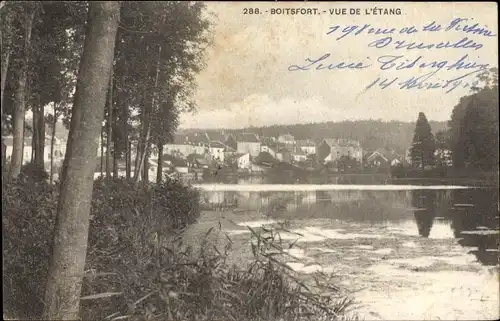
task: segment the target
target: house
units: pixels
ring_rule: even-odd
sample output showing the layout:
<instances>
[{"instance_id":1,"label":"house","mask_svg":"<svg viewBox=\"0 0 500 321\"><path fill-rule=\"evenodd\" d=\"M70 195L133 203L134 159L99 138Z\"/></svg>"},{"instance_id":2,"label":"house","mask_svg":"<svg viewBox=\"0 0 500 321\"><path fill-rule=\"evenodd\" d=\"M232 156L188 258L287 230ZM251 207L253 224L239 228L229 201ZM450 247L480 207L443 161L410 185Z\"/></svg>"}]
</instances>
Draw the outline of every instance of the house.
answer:
<instances>
[{"instance_id":1,"label":"house","mask_svg":"<svg viewBox=\"0 0 500 321\"><path fill-rule=\"evenodd\" d=\"M54 136L54 142L53 159L54 163L61 163L64 159L66 151L66 142ZM24 137L23 154L23 164L31 162L33 149L32 144L32 137L26 136ZM12 156L13 146L13 136L7 136L3 137L3 141L5 152L2 156L6 161L10 161ZM46 134L43 155L44 163L50 163L51 157L51 141L52 137Z\"/></svg>"},{"instance_id":2,"label":"house","mask_svg":"<svg viewBox=\"0 0 500 321\"><path fill-rule=\"evenodd\" d=\"M284 144L289 145L294 145L295 143L295 137L288 133L287 134L278 136L277 141Z\"/></svg>"},{"instance_id":3,"label":"house","mask_svg":"<svg viewBox=\"0 0 500 321\"><path fill-rule=\"evenodd\" d=\"M227 147L226 145L219 141L211 141L209 147L209 151L212 160L215 160L220 162L224 162L225 156L225 151Z\"/></svg>"},{"instance_id":4,"label":"house","mask_svg":"<svg viewBox=\"0 0 500 321\"><path fill-rule=\"evenodd\" d=\"M292 153L292 158L294 162L303 162L307 160L307 156L305 152L302 149L298 148L297 148L295 152Z\"/></svg>"},{"instance_id":5,"label":"house","mask_svg":"<svg viewBox=\"0 0 500 321\"><path fill-rule=\"evenodd\" d=\"M174 141L170 143L164 145L164 150L166 154L174 155L175 154L179 154L184 156L184 157L194 152L194 148L188 141L188 136L186 135L182 135L176 134L174 137Z\"/></svg>"},{"instance_id":6,"label":"house","mask_svg":"<svg viewBox=\"0 0 500 321\"><path fill-rule=\"evenodd\" d=\"M403 157L402 156L398 156L392 159L390 164L392 165L390 166L396 166L403 165L404 161Z\"/></svg>"},{"instance_id":7,"label":"house","mask_svg":"<svg viewBox=\"0 0 500 321\"><path fill-rule=\"evenodd\" d=\"M391 162L391 158L390 160L388 156L386 156L387 154L380 150L375 150L375 151L371 153L366 157L365 164L366 167L375 167L379 168L384 167L389 167Z\"/></svg>"},{"instance_id":8,"label":"house","mask_svg":"<svg viewBox=\"0 0 500 321\"><path fill-rule=\"evenodd\" d=\"M268 137L263 137L261 140L261 152L266 152L272 155L272 157L276 158L276 153L278 149L278 146L274 138Z\"/></svg>"},{"instance_id":9,"label":"house","mask_svg":"<svg viewBox=\"0 0 500 321\"><path fill-rule=\"evenodd\" d=\"M320 162L332 162L338 159L343 156L347 156L351 157L355 159L360 163L362 163L363 152L361 147L359 141L350 140L344 139L337 139L325 138L317 145L316 149L317 161Z\"/></svg>"},{"instance_id":10,"label":"house","mask_svg":"<svg viewBox=\"0 0 500 321\"><path fill-rule=\"evenodd\" d=\"M168 154L164 154L162 157L162 163L163 161L162 167L164 172L170 172L174 171L180 173L187 173L188 171L187 161L173 155ZM158 159L156 158L152 158L148 161L150 161L150 168L154 168L155 173L158 165Z\"/></svg>"},{"instance_id":11,"label":"house","mask_svg":"<svg viewBox=\"0 0 500 321\"><path fill-rule=\"evenodd\" d=\"M251 157L257 157L261 150L260 151L261 142L255 134L251 133L242 133L237 135L234 138L236 142L236 151L241 154L249 153Z\"/></svg>"},{"instance_id":12,"label":"house","mask_svg":"<svg viewBox=\"0 0 500 321\"><path fill-rule=\"evenodd\" d=\"M311 140L308 139L304 140L297 140L296 143L296 149L300 149L301 150L307 155L316 154L316 144Z\"/></svg>"},{"instance_id":13,"label":"house","mask_svg":"<svg viewBox=\"0 0 500 321\"><path fill-rule=\"evenodd\" d=\"M185 135L175 135L173 143L165 144L164 149L165 153L173 155L175 153L181 154L185 157L190 154L194 153L199 154L204 154L209 152L210 139L206 133L199 133L198 132Z\"/></svg>"},{"instance_id":14,"label":"house","mask_svg":"<svg viewBox=\"0 0 500 321\"><path fill-rule=\"evenodd\" d=\"M227 160L231 163L231 164L239 169L247 169L249 168L251 163L250 160L250 154L248 153L237 153Z\"/></svg>"}]
</instances>

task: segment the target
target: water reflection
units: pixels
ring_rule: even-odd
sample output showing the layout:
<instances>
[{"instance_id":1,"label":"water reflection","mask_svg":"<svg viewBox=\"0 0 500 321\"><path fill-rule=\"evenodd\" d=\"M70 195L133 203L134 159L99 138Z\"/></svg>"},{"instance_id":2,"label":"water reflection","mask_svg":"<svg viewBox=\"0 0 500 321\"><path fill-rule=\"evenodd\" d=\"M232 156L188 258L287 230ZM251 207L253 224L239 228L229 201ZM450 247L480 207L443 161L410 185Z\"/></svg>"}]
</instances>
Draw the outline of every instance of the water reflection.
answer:
<instances>
[{"instance_id":1,"label":"water reflection","mask_svg":"<svg viewBox=\"0 0 500 321\"><path fill-rule=\"evenodd\" d=\"M417 224L419 235L423 237L428 238L436 215L436 192L431 190L416 190L412 192L412 205L415 209L414 212L415 220Z\"/></svg>"},{"instance_id":2,"label":"water reflection","mask_svg":"<svg viewBox=\"0 0 500 321\"><path fill-rule=\"evenodd\" d=\"M476 189L478 190L452 191L446 216L451 220L451 225L455 237L459 239L459 244L468 247L473 247L469 253L474 254L480 262L486 265L494 265L498 263L499 234L498 233L499 226L498 195L498 190L494 189Z\"/></svg>"},{"instance_id":3,"label":"water reflection","mask_svg":"<svg viewBox=\"0 0 500 321\"><path fill-rule=\"evenodd\" d=\"M479 261L486 265L495 265L498 261L498 224L498 189L465 189L463 190L418 190L396 191L374 191L352 190L322 191L270 192L202 191L206 209L222 208L227 209L235 208L257 212L272 219L304 220L317 219L338 220L374 226L406 230L408 226L414 231L406 234L429 238L455 237L460 245L471 248L469 253L474 254Z\"/></svg>"}]
</instances>

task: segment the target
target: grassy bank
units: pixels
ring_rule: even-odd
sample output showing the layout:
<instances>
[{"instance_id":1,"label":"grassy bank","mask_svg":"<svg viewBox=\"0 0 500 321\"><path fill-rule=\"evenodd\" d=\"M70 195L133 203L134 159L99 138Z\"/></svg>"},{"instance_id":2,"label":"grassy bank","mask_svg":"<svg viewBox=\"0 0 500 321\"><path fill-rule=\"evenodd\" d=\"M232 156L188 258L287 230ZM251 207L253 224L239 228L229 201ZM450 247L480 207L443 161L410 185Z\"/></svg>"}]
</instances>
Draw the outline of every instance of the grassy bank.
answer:
<instances>
[{"instance_id":1,"label":"grassy bank","mask_svg":"<svg viewBox=\"0 0 500 321\"><path fill-rule=\"evenodd\" d=\"M341 320L350 302L337 297L335 291L319 293L300 282L292 271L275 258L283 250L276 238L263 237L254 233L253 261L245 269L226 261L231 242L222 250L207 241L214 229L196 237L202 240L198 252L183 243L183 231L196 223L201 213L198 191L179 182L169 180L162 184L135 184L124 179L97 179L94 184L88 249L81 301L81 319L86 320L311 320ZM43 298L52 248L52 240L58 195L58 187L27 175L18 180L2 186L4 249L4 315L21 319L40 319L43 308Z\"/></svg>"}]
</instances>

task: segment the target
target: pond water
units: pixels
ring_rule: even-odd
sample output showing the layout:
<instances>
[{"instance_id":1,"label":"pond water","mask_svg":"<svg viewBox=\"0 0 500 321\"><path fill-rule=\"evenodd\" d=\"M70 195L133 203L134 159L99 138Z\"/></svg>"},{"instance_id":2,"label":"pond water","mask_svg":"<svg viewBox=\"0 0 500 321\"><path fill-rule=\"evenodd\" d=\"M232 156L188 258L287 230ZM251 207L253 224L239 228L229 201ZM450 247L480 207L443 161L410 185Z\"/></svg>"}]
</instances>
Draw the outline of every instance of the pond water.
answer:
<instances>
[{"instance_id":1,"label":"pond water","mask_svg":"<svg viewBox=\"0 0 500 321\"><path fill-rule=\"evenodd\" d=\"M231 237L242 240L251 236L248 227L257 228L266 225L273 227L279 222L286 222L289 232L280 232L282 239L296 241L287 264L306 277L318 271L330 274L333 282L344 287L359 303L357 310L363 319L390 320L472 320L497 319L499 315L499 287L498 264L499 218L498 189L447 187L391 186L345 186L341 189L335 186L316 188L307 185L282 188L265 185L238 185L222 187L215 185L199 185L206 211L200 222L214 220L227 220L222 226ZM250 251L241 251L242 257Z\"/></svg>"}]
</instances>

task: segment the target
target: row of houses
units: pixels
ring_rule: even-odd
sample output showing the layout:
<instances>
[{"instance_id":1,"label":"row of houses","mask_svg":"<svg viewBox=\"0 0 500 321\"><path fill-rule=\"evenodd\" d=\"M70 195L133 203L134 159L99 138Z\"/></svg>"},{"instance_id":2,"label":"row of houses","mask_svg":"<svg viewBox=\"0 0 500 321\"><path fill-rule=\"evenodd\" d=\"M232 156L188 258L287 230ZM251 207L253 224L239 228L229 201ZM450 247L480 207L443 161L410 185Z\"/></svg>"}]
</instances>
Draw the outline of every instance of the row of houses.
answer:
<instances>
[{"instance_id":1,"label":"row of houses","mask_svg":"<svg viewBox=\"0 0 500 321\"><path fill-rule=\"evenodd\" d=\"M324 138L314 141L310 139L298 140L288 133L277 137L260 137L253 133L227 134L222 133L209 134L205 133L193 133L186 135L177 135L174 142L165 146L167 153L184 158L188 155L193 154L203 155L210 160L218 160L222 162L230 155L233 159L237 156L242 157L241 163L248 164L263 153L279 161L293 163L303 162L313 159L315 163L325 163L334 162L345 156L353 158L364 167L388 167L400 164L405 165L411 164L409 147L404 154L399 154L392 150L384 148L373 150L363 150L359 141L347 139ZM248 161L242 156L248 154Z\"/></svg>"},{"instance_id":2,"label":"row of houses","mask_svg":"<svg viewBox=\"0 0 500 321\"><path fill-rule=\"evenodd\" d=\"M362 163L363 151L358 141L325 138L317 142L308 139L304 140L295 140L293 136L289 134L282 135L277 137L260 137L253 133L230 134L226 135L220 133L208 135L207 133L193 133L186 135L176 135L174 142L165 145L164 149L168 154L186 157L191 154L209 154L211 159L217 159L223 162L228 155L241 154L249 154L250 158L256 158L262 153L268 153L273 157L280 161L290 162L293 161L298 162L307 160L310 155L316 155L316 160L325 162L337 160L342 156L350 156Z\"/></svg>"}]
</instances>

